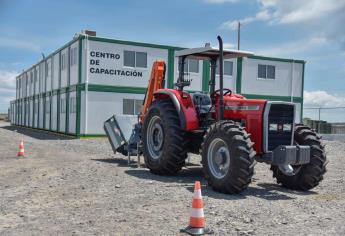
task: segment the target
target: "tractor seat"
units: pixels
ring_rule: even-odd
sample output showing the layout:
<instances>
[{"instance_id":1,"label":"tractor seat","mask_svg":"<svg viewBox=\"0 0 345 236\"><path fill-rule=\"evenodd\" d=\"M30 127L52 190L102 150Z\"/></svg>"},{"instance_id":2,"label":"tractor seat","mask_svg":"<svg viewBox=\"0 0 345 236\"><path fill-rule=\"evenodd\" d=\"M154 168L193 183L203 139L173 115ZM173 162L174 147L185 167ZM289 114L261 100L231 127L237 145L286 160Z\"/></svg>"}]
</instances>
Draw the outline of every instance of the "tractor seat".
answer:
<instances>
[{"instance_id":1,"label":"tractor seat","mask_svg":"<svg viewBox=\"0 0 345 236\"><path fill-rule=\"evenodd\" d=\"M197 109L200 114L201 112L201 114L209 112L212 106L212 104L211 99L209 95L197 92L192 94L192 97L194 105Z\"/></svg>"}]
</instances>

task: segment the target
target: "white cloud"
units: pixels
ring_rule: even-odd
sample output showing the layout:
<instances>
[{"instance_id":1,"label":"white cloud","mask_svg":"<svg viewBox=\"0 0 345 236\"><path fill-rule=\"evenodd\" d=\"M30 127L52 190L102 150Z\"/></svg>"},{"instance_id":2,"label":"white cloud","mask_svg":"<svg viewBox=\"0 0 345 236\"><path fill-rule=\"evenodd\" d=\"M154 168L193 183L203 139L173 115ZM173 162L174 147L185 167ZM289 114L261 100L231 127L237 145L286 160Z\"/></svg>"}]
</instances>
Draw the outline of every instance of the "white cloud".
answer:
<instances>
[{"instance_id":1,"label":"white cloud","mask_svg":"<svg viewBox=\"0 0 345 236\"><path fill-rule=\"evenodd\" d=\"M304 91L304 103L306 107L344 107L345 105L345 96L336 95L334 94L330 94L325 91L320 90L318 91Z\"/></svg>"},{"instance_id":2,"label":"white cloud","mask_svg":"<svg viewBox=\"0 0 345 236\"><path fill-rule=\"evenodd\" d=\"M310 1L291 0L287 1L283 0L258 0L259 6L259 11L253 16L249 16L241 19L226 21L220 26L223 28L227 28L233 30L237 28L234 27L234 23L239 21L245 24L251 23L257 21L263 21L269 24L291 24L300 23L308 21L312 21L329 15L335 12L340 12L340 14L343 14L343 9L345 6L345 0L330 0L326 1L322 0L308 0Z\"/></svg>"},{"instance_id":3,"label":"white cloud","mask_svg":"<svg viewBox=\"0 0 345 236\"><path fill-rule=\"evenodd\" d=\"M260 0L258 1L261 6L261 8L270 11L270 19L266 19L273 23L290 24L295 23L299 23L316 19L324 16L340 9L340 8L345 6L345 0L330 0L326 1L322 0L307 0L309 1L291 0L287 1L281 0Z\"/></svg>"},{"instance_id":4,"label":"white cloud","mask_svg":"<svg viewBox=\"0 0 345 236\"><path fill-rule=\"evenodd\" d=\"M308 39L304 39L292 42L285 43L277 45L271 45L268 47L264 48L254 49L255 54L269 56L273 56L282 57L280 56L292 57L299 54L307 52L314 49L316 47L320 47L328 44L329 43L326 38L319 36L314 36L316 37L311 37Z\"/></svg>"},{"instance_id":5,"label":"white cloud","mask_svg":"<svg viewBox=\"0 0 345 236\"><path fill-rule=\"evenodd\" d=\"M238 27L238 22L242 23L240 24L242 25L246 25L253 22L258 21L265 21L271 18L268 12L269 11L264 10L259 12L253 17L248 17L238 20L233 20L227 21L222 23L221 28L223 29L227 29L236 30Z\"/></svg>"},{"instance_id":6,"label":"white cloud","mask_svg":"<svg viewBox=\"0 0 345 236\"><path fill-rule=\"evenodd\" d=\"M12 71L0 70L0 89L15 89L16 85L16 77L19 73L16 71Z\"/></svg>"},{"instance_id":7,"label":"white cloud","mask_svg":"<svg viewBox=\"0 0 345 236\"><path fill-rule=\"evenodd\" d=\"M238 21L240 21L244 26L254 22L262 22L269 26L280 25L290 25L301 28L304 34L308 34L311 36L321 36L326 38L341 45L342 48L345 49L345 29L344 25L345 19L345 0L310 0L306 1L294 0L256 0L259 6L257 12L253 15L244 17L240 19L233 19L223 22L220 26L221 29L236 30Z\"/></svg>"},{"instance_id":8,"label":"white cloud","mask_svg":"<svg viewBox=\"0 0 345 236\"><path fill-rule=\"evenodd\" d=\"M225 48L223 49L233 49L237 47L235 44L229 43L224 43L223 47Z\"/></svg>"},{"instance_id":9,"label":"white cloud","mask_svg":"<svg viewBox=\"0 0 345 236\"><path fill-rule=\"evenodd\" d=\"M15 98L15 92L16 82L15 78L18 74L18 72L14 71L12 71L0 70L0 112L6 112L8 107L9 107L9 102Z\"/></svg>"},{"instance_id":10,"label":"white cloud","mask_svg":"<svg viewBox=\"0 0 345 236\"><path fill-rule=\"evenodd\" d=\"M41 49L39 45L33 42L21 40L17 39L0 37L0 49L1 47L5 48L9 48L22 49L36 52L40 52L40 48Z\"/></svg>"}]
</instances>

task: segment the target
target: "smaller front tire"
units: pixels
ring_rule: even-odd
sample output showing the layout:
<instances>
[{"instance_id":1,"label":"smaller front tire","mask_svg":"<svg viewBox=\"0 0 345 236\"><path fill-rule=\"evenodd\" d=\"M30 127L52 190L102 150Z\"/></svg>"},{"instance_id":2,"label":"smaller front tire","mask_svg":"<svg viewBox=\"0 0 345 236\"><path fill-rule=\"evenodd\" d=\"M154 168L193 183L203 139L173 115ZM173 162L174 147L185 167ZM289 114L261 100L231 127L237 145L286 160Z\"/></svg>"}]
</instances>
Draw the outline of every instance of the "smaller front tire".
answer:
<instances>
[{"instance_id":1,"label":"smaller front tire","mask_svg":"<svg viewBox=\"0 0 345 236\"><path fill-rule=\"evenodd\" d=\"M255 152L249 136L243 128L231 121L220 121L210 126L209 130L204 137L204 141L202 145L202 161L205 177L214 190L224 193L239 193L245 190L251 181L254 171L254 166L255 162L254 160Z\"/></svg>"},{"instance_id":2,"label":"smaller front tire","mask_svg":"<svg viewBox=\"0 0 345 236\"><path fill-rule=\"evenodd\" d=\"M297 166L292 166L294 173L293 175L287 175L277 166L271 166L271 170L273 171L273 175L277 180L277 182L282 184L284 187L295 190L301 190L306 191L311 189L315 187L323 180L323 176L326 172L326 167L327 161L323 145L321 143L320 137L312 130L308 126L300 125L296 125L294 136L294 140L296 144L301 145L305 145L310 146L310 161L308 164Z\"/></svg>"}]
</instances>

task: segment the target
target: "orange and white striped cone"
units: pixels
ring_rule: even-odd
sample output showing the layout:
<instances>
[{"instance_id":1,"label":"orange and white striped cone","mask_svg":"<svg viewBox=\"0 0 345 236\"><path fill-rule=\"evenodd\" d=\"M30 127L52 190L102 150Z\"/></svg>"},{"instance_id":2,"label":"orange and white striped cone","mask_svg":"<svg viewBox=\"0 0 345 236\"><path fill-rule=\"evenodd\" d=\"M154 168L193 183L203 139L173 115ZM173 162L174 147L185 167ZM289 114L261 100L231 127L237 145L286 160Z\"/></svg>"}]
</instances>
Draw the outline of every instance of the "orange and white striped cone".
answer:
<instances>
[{"instance_id":1,"label":"orange and white striped cone","mask_svg":"<svg viewBox=\"0 0 345 236\"><path fill-rule=\"evenodd\" d=\"M22 139L19 146L19 152L17 153L17 157L24 157L24 143Z\"/></svg>"},{"instance_id":2,"label":"orange and white striped cone","mask_svg":"<svg viewBox=\"0 0 345 236\"><path fill-rule=\"evenodd\" d=\"M189 225L185 229L181 229L181 232L183 232L187 233L191 235L199 235L210 234L214 233L210 229L205 227L205 220L203 208L203 201L201 191L201 186L200 181L195 181L194 192L192 203L192 207L190 210L190 218Z\"/></svg>"}]
</instances>

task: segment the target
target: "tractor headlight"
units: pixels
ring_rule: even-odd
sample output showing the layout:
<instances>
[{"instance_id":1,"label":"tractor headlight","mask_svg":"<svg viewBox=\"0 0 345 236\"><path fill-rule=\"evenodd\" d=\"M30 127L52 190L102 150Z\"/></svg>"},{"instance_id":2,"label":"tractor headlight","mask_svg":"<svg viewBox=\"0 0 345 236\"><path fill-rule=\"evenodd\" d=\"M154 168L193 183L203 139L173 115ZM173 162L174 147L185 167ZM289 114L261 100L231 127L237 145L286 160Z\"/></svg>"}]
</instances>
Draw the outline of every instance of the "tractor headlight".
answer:
<instances>
[{"instance_id":1,"label":"tractor headlight","mask_svg":"<svg viewBox=\"0 0 345 236\"><path fill-rule=\"evenodd\" d=\"M277 131L278 129L278 125L276 124L269 124L269 131Z\"/></svg>"},{"instance_id":2,"label":"tractor headlight","mask_svg":"<svg viewBox=\"0 0 345 236\"><path fill-rule=\"evenodd\" d=\"M284 124L283 127L283 131L291 131L292 125L290 124Z\"/></svg>"}]
</instances>

